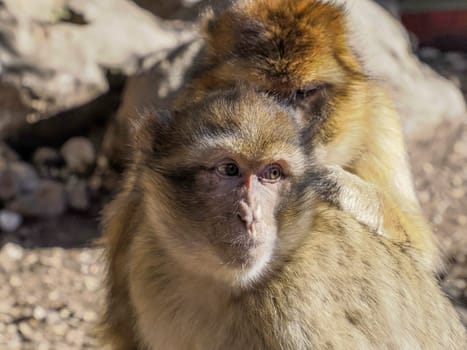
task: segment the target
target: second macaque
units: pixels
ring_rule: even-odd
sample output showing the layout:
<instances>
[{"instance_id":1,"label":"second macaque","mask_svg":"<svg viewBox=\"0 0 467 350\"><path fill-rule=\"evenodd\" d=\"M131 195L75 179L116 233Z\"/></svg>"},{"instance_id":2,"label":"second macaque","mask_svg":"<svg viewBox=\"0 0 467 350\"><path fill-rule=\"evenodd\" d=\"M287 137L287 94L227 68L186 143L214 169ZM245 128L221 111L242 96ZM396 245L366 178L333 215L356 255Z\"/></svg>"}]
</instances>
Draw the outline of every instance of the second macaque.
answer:
<instances>
[{"instance_id":1,"label":"second macaque","mask_svg":"<svg viewBox=\"0 0 467 350\"><path fill-rule=\"evenodd\" d=\"M425 266L431 269L438 264L438 254L433 235L423 215L414 190L398 114L383 88L368 76L357 56L348 45L348 33L344 9L333 4L315 0L257 0L253 1L239 1L222 14L208 14L205 23L206 49L192 71L190 83L178 101L178 108L198 100L213 90L230 88L240 82L272 96L280 103L293 108L302 115L296 119L301 128L301 138L316 161L323 165L323 182L317 186L323 197L351 213L375 232L386 236L399 244L411 246L420 252L419 258Z\"/></svg>"}]
</instances>

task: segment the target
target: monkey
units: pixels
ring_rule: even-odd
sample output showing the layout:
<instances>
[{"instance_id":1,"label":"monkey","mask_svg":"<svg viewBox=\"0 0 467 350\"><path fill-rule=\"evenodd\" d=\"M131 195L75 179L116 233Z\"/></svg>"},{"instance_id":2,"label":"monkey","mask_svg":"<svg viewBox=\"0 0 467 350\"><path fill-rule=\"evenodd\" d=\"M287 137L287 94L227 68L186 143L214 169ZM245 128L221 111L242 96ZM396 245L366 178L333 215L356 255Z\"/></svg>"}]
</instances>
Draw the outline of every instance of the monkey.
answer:
<instances>
[{"instance_id":1,"label":"monkey","mask_svg":"<svg viewBox=\"0 0 467 350\"><path fill-rule=\"evenodd\" d=\"M361 60L348 43L350 32L346 24L345 8L340 5L318 0L239 0L223 12L208 11L204 20L205 48L189 74L186 86L175 103L178 108L201 99L211 91L230 88L239 83L249 85L260 91L268 93L282 103L301 111L302 137L327 170L328 178L321 191L322 197L342 207L378 234L384 235L401 244L409 245L419 251L417 258L430 270L438 270L441 262L434 236L416 197L398 114L391 99L380 83L368 75ZM326 191L332 188L339 190Z\"/></svg>"},{"instance_id":2,"label":"monkey","mask_svg":"<svg viewBox=\"0 0 467 350\"><path fill-rule=\"evenodd\" d=\"M158 113L148 110L135 121L133 156L121 191L105 211L104 232L108 296L103 322L103 340L115 350L142 349L206 350L397 349L465 349L465 332L450 302L442 293L433 274L411 256L418 254L416 249L375 234L349 213L321 198L314 188L323 174L297 133L302 130L296 110L280 104L270 95L245 87L213 91L197 102L182 109Z\"/></svg>"}]
</instances>

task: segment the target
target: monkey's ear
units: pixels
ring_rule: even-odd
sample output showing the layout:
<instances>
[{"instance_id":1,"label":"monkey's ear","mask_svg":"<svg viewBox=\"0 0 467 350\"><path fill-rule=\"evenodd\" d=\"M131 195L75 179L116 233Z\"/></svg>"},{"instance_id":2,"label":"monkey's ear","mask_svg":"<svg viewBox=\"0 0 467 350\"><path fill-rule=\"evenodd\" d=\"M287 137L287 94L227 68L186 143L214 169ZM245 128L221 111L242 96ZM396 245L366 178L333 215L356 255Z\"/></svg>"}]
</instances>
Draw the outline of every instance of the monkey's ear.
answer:
<instances>
[{"instance_id":1,"label":"monkey's ear","mask_svg":"<svg viewBox=\"0 0 467 350\"><path fill-rule=\"evenodd\" d=\"M166 138L172 117L172 113L167 110L157 110L150 108L145 108L139 110L130 120L130 132L134 148L146 152L153 152L155 144L159 143Z\"/></svg>"},{"instance_id":2,"label":"monkey's ear","mask_svg":"<svg viewBox=\"0 0 467 350\"><path fill-rule=\"evenodd\" d=\"M217 26L218 19L218 15L212 6L209 6L201 13L200 18L200 25L201 33L207 40L211 36Z\"/></svg>"}]
</instances>

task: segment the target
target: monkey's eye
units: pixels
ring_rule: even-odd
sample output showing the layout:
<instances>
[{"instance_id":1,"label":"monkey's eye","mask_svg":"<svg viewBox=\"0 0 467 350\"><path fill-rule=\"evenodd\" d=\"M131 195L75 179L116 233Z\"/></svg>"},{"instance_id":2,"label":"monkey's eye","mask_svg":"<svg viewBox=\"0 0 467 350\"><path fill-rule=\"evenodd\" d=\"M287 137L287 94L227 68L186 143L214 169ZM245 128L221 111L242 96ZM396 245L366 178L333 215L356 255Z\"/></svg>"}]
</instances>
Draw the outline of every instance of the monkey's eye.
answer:
<instances>
[{"instance_id":1,"label":"monkey's eye","mask_svg":"<svg viewBox=\"0 0 467 350\"><path fill-rule=\"evenodd\" d=\"M216 170L220 175L225 176L231 177L240 175L240 171L238 165L232 162L227 162L229 163L224 163L216 167Z\"/></svg>"},{"instance_id":2,"label":"monkey's eye","mask_svg":"<svg viewBox=\"0 0 467 350\"><path fill-rule=\"evenodd\" d=\"M281 167L277 164L271 164L264 170L261 176L261 178L262 178L271 182L274 182L280 180L283 176L283 171Z\"/></svg>"},{"instance_id":3,"label":"monkey's eye","mask_svg":"<svg viewBox=\"0 0 467 350\"><path fill-rule=\"evenodd\" d=\"M303 101L307 101L311 102L317 97L318 97L324 86L325 85L321 84L315 83L317 84L311 84L308 86L303 87L305 88L299 89L294 91L289 98L289 102L294 103L302 102Z\"/></svg>"}]
</instances>

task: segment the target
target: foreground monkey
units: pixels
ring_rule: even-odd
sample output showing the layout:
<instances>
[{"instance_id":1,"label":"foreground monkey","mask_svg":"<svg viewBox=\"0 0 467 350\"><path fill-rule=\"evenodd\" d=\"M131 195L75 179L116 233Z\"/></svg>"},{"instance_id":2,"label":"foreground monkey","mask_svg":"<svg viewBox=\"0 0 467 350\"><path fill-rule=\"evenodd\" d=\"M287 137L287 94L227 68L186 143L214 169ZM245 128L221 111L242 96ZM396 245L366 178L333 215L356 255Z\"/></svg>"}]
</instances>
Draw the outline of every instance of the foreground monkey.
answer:
<instances>
[{"instance_id":1,"label":"foreground monkey","mask_svg":"<svg viewBox=\"0 0 467 350\"><path fill-rule=\"evenodd\" d=\"M297 134L300 130L294 110L281 107L267 95L250 92L230 91L209 96L198 104L170 115L146 114L140 121L133 160L123 190L106 211L104 238L107 242L108 276L108 294L104 336L113 349L229 350L372 349L465 349L465 333L450 303L442 294L433 276L413 258L414 250L374 234L348 214L320 200L312 186L320 176Z\"/></svg>"},{"instance_id":2,"label":"foreground monkey","mask_svg":"<svg viewBox=\"0 0 467 350\"><path fill-rule=\"evenodd\" d=\"M438 253L432 233L422 214L413 186L398 115L391 102L377 82L366 76L361 64L348 45L344 11L338 6L317 0L244 0L237 2L224 13L206 19L206 49L193 71L190 85L179 99L179 105L199 99L211 91L235 86L239 82L250 85L273 96L282 103L295 108L302 113L303 137L321 162L328 165L328 181L333 180L325 189L334 188L333 192L322 191L321 197L340 206L374 231L385 236L398 243L407 245L421 252L415 256L431 269L438 264Z\"/></svg>"}]
</instances>

